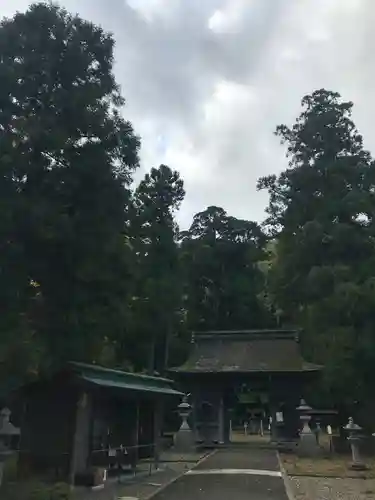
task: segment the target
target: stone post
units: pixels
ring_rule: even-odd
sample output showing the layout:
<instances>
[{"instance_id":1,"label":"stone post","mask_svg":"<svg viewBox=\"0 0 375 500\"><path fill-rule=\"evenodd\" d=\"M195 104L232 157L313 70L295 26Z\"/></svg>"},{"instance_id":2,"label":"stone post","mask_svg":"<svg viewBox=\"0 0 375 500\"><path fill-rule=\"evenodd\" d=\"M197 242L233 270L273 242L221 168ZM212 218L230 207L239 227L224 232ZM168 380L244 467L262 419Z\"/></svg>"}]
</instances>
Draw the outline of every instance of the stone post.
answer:
<instances>
[{"instance_id":1,"label":"stone post","mask_svg":"<svg viewBox=\"0 0 375 500\"><path fill-rule=\"evenodd\" d=\"M231 407L228 411L228 420L229 418L228 427L229 425L228 434L228 441L231 442L233 437L233 430L232 428L234 411Z\"/></svg>"},{"instance_id":2,"label":"stone post","mask_svg":"<svg viewBox=\"0 0 375 500\"><path fill-rule=\"evenodd\" d=\"M219 444L223 444L224 442L224 403L222 394L220 395L219 404L218 427L218 440Z\"/></svg>"},{"instance_id":3,"label":"stone post","mask_svg":"<svg viewBox=\"0 0 375 500\"><path fill-rule=\"evenodd\" d=\"M197 424L197 397L194 397L193 401L192 402L192 414L193 428L193 432L196 440L200 439L199 438L199 436Z\"/></svg>"},{"instance_id":4,"label":"stone post","mask_svg":"<svg viewBox=\"0 0 375 500\"><path fill-rule=\"evenodd\" d=\"M155 469L159 469L160 455L161 431L163 414L164 406L162 400L157 400L155 404L154 412L154 433L153 431L154 437L154 463Z\"/></svg>"},{"instance_id":5,"label":"stone post","mask_svg":"<svg viewBox=\"0 0 375 500\"><path fill-rule=\"evenodd\" d=\"M354 470L360 471L367 470L367 467L363 461L360 454L359 443L361 439L360 432L362 429L359 425L355 424L353 419L354 418L350 417L347 425L342 428L347 431L349 434L348 438L347 438L350 444L352 455L352 462L349 466Z\"/></svg>"},{"instance_id":6,"label":"stone post","mask_svg":"<svg viewBox=\"0 0 375 500\"><path fill-rule=\"evenodd\" d=\"M278 442L278 431L276 419L276 407L271 405L270 410L270 417L269 421L270 431L270 440L273 444Z\"/></svg>"}]
</instances>

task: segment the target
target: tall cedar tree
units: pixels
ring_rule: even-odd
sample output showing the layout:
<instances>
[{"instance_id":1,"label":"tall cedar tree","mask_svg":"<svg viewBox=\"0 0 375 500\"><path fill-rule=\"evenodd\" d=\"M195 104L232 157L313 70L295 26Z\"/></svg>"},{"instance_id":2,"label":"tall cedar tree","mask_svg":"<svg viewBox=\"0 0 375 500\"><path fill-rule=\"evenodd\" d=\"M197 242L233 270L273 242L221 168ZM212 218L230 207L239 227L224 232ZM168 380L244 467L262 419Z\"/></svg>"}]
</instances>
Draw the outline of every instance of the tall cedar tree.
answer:
<instances>
[{"instance_id":1,"label":"tall cedar tree","mask_svg":"<svg viewBox=\"0 0 375 500\"><path fill-rule=\"evenodd\" d=\"M36 3L27 12L2 21L0 28L0 201L1 205L0 216L1 341L7 348L1 349L0 362L18 366L23 371L39 369L41 360L48 366L67 359L81 359L92 360L100 358L103 342L111 343L111 336L119 335L125 328L128 267L125 242L126 232L126 211L129 200L128 186L134 169L138 166L139 142L130 123L122 118L121 109L124 103L113 74L113 38L100 28L52 4Z\"/></svg>"},{"instance_id":2,"label":"tall cedar tree","mask_svg":"<svg viewBox=\"0 0 375 500\"><path fill-rule=\"evenodd\" d=\"M270 195L267 225L276 238L276 254L270 280L271 293L284 315L284 320L297 323L305 328L303 340L306 355L325 365L324 387L327 399L319 404L331 402L343 406L360 398L364 404L370 396L370 389L366 379L374 375L375 287L374 215L375 169L371 156L363 147L362 138L351 119L352 103L343 101L339 94L322 89L302 98L303 110L292 128L282 125L275 132L287 146L287 154L290 159L289 168L279 175L261 179L258 185L259 189L267 189Z\"/></svg>"},{"instance_id":3,"label":"tall cedar tree","mask_svg":"<svg viewBox=\"0 0 375 500\"><path fill-rule=\"evenodd\" d=\"M133 344L134 356L142 365L147 358L149 371L164 371L168 362L169 345L177 326L181 305L181 278L178 247L176 242L178 231L178 227L174 219L174 213L179 207L185 195L183 184L178 172L171 170L168 166L162 165L158 168L153 168L140 183L134 194L134 205L136 212L132 223L135 240L134 245L137 254L136 291L133 302L134 326L138 342Z\"/></svg>"}]
</instances>

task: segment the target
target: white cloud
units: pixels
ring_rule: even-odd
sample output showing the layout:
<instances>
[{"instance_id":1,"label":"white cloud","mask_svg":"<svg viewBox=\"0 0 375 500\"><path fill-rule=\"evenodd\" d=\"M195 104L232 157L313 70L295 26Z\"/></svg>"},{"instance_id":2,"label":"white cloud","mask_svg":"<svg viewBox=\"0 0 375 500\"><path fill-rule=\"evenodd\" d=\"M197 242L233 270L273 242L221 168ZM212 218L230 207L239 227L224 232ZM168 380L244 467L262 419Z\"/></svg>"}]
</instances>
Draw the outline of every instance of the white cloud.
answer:
<instances>
[{"instance_id":1,"label":"white cloud","mask_svg":"<svg viewBox=\"0 0 375 500\"><path fill-rule=\"evenodd\" d=\"M227 33L238 33L242 28L242 23L244 19L243 15L249 7L251 0L231 0L230 2L226 2L223 8L215 10L209 18L207 25L213 31L220 34Z\"/></svg>"},{"instance_id":2,"label":"white cloud","mask_svg":"<svg viewBox=\"0 0 375 500\"><path fill-rule=\"evenodd\" d=\"M324 87L341 92L344 98L355 102L354 118L364 137L366 146L375 152L375 130L371 110L375 103L374 77L375 71L373 26L375 19L375 2L371 0L111 0L111 10L103 0L64 0L63 5L113 32L116 40L116 75L127 101L126 114L143 138L142 165L144 170L163 162L180 171L186 182L187 197L180 214L181 225L188 225L193 214L211 204L222 206L232 215L261 220L267 200L266 194L255 191L257 177L282 170L287 164L284 151L272 133L278 123L292 123L299 111L301 97L314 89ZM14 0L11 7L8 1L0 0L0 14L10 15L16 9L24 9L27 1Z\"/></svg>"}]
</instances>

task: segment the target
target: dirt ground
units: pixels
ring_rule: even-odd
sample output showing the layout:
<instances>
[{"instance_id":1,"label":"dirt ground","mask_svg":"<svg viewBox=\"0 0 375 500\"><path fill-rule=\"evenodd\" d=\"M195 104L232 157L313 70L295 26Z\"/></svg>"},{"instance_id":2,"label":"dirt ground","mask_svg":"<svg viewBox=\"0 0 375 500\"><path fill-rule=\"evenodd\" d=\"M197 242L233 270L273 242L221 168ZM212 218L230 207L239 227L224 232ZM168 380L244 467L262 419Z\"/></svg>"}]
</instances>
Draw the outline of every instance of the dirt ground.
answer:
<instances>
[{"instance_id":1,"label":"dirt ground","mask_svg":"<svg viewBox=\"0 0 375 500\"><path fill-rule=\"evenodd\" d=\"M369 470L362 472L353 471L350 467L351 456L332 455L324 457L308 458L301 458L294 455L282 454L280 456L284 468L289 477L289 483L293 494L296 500L375 500L375 459L367 459L366 464Z\"/></svg>"},{"instance_id":2,"label":"dirt ground","mask_svg":"<svg viewBox=\"0 0 375 500\"><path fill-rule=\"evenodd\" d=\"M360 479L344 478L330 478L318 477L320 478L298 476L300 477L290 477L290 482L293 493L296 500L375 500L375 479L370 479L366 480Z\"/></svg>"},{"instance_id":3,"label":"dirt ground","mask_svg":"<svg viewBox=\"0 0 375 500\"><path fill-rule=\"evenodd\" d=\"M285 469L289 476L310 476L325 477L340 478L371 479L375 479L375 458L367 459L366 463L368 470L359 472L350 469L351 457L346 455L336 455L311 458L301 458L293 454L281 454L280 456Z\"/></svg>"}]
</instances>

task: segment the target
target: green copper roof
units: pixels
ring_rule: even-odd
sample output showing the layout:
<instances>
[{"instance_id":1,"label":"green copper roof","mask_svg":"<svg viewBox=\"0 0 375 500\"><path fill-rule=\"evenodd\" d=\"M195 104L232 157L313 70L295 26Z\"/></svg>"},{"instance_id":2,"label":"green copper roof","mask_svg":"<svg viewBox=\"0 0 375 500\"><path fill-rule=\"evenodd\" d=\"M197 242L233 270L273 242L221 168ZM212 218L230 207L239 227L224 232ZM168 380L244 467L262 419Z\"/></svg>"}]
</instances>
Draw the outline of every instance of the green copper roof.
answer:
<instances>
[{"instance_id":1,"label":"green copper roof","mask_svg":"<svg viewBox=\"0 0 375 500\"><path fill-rule=\"evenodd\" d=\"M69 367L77 377L85 381L95 385L110 388L115 388L127 390L169 395L181 396L183 394L172 387L173 382L169 379L126 372L119 370L110 369L95 365L74 362L70 362Z\"/></svg>"}]
</instances>

